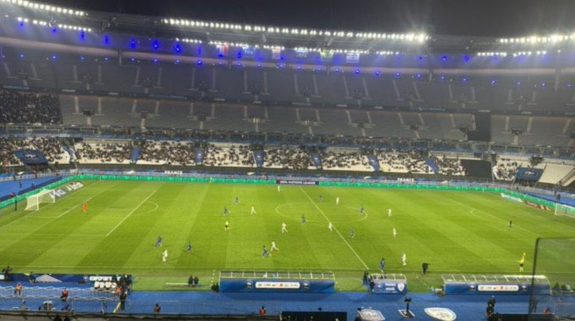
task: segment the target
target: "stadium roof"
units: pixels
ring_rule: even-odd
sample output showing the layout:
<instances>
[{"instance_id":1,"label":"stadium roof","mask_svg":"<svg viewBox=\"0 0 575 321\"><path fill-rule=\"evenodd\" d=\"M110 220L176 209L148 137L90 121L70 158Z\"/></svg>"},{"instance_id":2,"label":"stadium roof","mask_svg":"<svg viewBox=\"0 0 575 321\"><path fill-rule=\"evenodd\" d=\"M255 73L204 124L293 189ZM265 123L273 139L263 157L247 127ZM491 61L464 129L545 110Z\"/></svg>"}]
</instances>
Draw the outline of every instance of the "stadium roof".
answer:
<instances>
[{"instance_id":1,"label":"stadium roof","mask_svg":"<svg viewBox=\"0 0 575 321\"><path fill-rule=\"evenodd\" d=\"M175 16L195 20L219 21L233 23L286 26L313 29L335 29L395 33L418 29L424 29L431 34L492 37L502 38L545 33L563 33L570 30L575 30L575 1L567 0L480 0L356 0L352 1L334 0L292 0L288 1L274 0L166 0L160 1L138 0L46 0L45 2L63 6L89 10L153 16Z\"/></svg>"},{"instance_id":2,"label":"stadium roof","mask_svg":"<svg viewBox=\"0 0 575 321\"><path fill-rule=\"evenodd\" d=\"M306 5L300 1L232 1L216 0L180 1L166 0L161 2L137 0L110 1L26 0L0 0L0 5L6 8L0 20L7 22L17 20L21 23L82 32L96 32L107 37L106 33L133 34L150 38L170 39L179 43L201 43L217 46L223 45L244 48L261 48L271 50L282 50L288 48L303 52L396 55L403 53L419 54L434 53L460 53L468 55L516 57L544 55L548 52L575 51L575 1L551 0L542 5L528 0L521 1L507 0L502 5L490 0L481 0L481 5L466 0L386 1L310 1ZM528 34L515 34L515 30L533 30ZM464 36L468 34L487 34L490 36ZM517 4L514 10L509 10L510 4Z\"/></svg>"}]
</instances>

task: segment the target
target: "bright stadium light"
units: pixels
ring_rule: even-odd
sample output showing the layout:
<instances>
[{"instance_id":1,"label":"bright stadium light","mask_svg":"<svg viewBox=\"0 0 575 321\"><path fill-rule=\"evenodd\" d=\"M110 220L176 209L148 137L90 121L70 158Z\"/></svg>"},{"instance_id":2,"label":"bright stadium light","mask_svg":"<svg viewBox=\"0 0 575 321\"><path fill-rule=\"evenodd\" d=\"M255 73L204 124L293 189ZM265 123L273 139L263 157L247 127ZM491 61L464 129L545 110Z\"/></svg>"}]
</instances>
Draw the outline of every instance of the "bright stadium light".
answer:
<instances>
[{"instance_id":1,"label":"bright stadium light","mask_svg":"<svg viewBox=\"0 0 575 321\"><path fill-rule=\"evenodd\" d=\"M518 57L533 56L543 56L547 54L547 51L545 50L538 50L536 51L521 51L512 53L513 58L514 57Z\"/></svg>"},{"instance_id":2,"label":"bright stadium light","mask_svg":"<svg viewBox=\"0 0 575 321\"><path fill-rule=\"evenodd\" d=\"M194 21L183 19L167 18L163 18L159 21L164 24L181 27L204 28L231 30L241 30L251 32L277 33L288 34L306 37L323 36L331 36L343 38L355 38L378 39L390 39L414 43L422 43L429 39L428 35L424 33L416 33L392 34L392 35L380 33L368 32L363 32L355 33L351 31L333 31L323 30L323 31L304 29L270 26L257 26L233 24L217 22L201 21Z\"/></svg>"},{"instance_id":3,"label":"bright stadium light","mask_svg":"<svg viewBox=\"0 0 575 321\"><path fill-rule=\"evenodd\" d=\"M75 31L92 32L92 28L87 27L83 26L75 25L61 24L54 26L62 30L71 30ZM42 26L50 26L50 23L46 21L34 19L32 19L31 21L33 25ZM31 20L28 19L29 18L18 17L15 19L19 22L23 22L26 23Z\"/></svg>"},{"instance_id":4,"label":"bright stadium light","mask_svg":"<svg viewBox=\"0 0 575 321\"><path fill-rule=\"evenodd\" d=\"M197 44L201 44L202 42L203 41L199 39L183 38L181 39L179 38L174 39L179 42L188 43Z\"/></svg>"},{"instance_id":5,"label":"bright stadium light","mask_svg":"<svg viewBox=\"0 0 575 321\"><path fill-rule=\"evenodd\" d=\"M57 25L58 29L66 30L81 31L88 32L92 32L92 29L87 27L71 25L63 24L59 24Z\"/></svg>"},{"instance_id":6,"label":"bright stadium light","mask_svg":"<svg viewBox=\"0 0 575 321\"><path fill-rule=\"evenodd\" d=\"M552 33L554 34L542 35L544 36L538 35L532 35L528 37L506 38L502 38L498 39L498 42L503 44L512 43L518 43L522 44L526 43L530 44L549 43L557 44L558 43L575 40L575 34L570 35L566 34Z\"/></svg>"},{"instance_id":7,"label":"bright stadium light","mask_svg":"<svg viewBox=\"0 0 575 321\"><path fill-rule=\"evenodd\" d=\"M507 57L508 55L508 53L506 52L477 52L476 56L487 57Z\"/></svg>"},{"instance_id":8,"label":"bright stadium light","mask_svg":"<svg viewBox=\"0 0 575 321\"><path fill-rule=\"evenodd\" d=\"M376 54L382 56L398 55L401 53L398 51L377 51Z\"/></svg>"},{"instance_id":9,"label":"bright stadium light","mask_svg":"<svg viewBox=\"0 0 575 321\"><path fill-rule=\"evenodd\" d=\"M25 0L19 0L15 1L9 0L2 0L1 2L33 10L46 11L58 14L68 15L83 16L88 15L84 11L76 10L72 9L48 5L43 4Z\"/></svg>"}]
</instances>

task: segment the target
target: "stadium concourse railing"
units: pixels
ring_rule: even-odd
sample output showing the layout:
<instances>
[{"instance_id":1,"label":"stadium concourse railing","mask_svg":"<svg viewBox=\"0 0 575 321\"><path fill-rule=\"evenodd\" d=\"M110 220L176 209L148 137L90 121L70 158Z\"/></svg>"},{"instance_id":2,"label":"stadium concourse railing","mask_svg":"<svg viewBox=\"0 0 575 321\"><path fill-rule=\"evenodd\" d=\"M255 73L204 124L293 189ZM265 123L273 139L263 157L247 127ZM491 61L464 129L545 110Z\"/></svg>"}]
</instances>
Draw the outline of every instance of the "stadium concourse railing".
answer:
<instances>
[{"instance_id":1,"label":"stadium concourse railing","mask_svg":"<svg viewBox=\"0 0 575 321\"><path fill-rule=\"evenodd\" d=\"M312 177L260 176L189 173L141 172L121 172L95 171L78 173L72 172L62 172L63 179L43 187L45 189L55 189L69 182L80 180L113 181L163 182L168 183L200 183L233 184L272 185L278 184L293 185L313 185L329 187L400 189L409 190L461 191L486 192L504 194L532 205L536 205L546 209L551 209L555 208L555 202L525 194L510 185L495 183L477 183L466 181L427 181L405 180L370 179L344 178ZM38 192L37 189L0 203L0 209L21 201Z\"/></svg>"}]
</instances>

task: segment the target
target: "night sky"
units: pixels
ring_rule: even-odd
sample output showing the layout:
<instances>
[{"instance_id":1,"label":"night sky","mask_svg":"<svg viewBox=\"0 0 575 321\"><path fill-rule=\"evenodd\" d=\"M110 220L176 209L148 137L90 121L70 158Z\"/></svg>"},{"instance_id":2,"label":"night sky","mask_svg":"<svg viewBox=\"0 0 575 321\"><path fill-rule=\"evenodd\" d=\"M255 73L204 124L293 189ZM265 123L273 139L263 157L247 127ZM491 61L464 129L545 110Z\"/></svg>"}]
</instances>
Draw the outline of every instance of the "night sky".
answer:
<instances>
[{"instance_id":1,"label":"night sky","mask_svg":"<svg viewBox=\"0 0 575 321\"><path fill-rule=\"evenodd\" d=\"M575 31L575 0L346 0L201 0L45 0L42 2L80 9L194 19L281 26L307 27L321 29L364 30L383 32L398 32L419 29L423 29L433 34L455 35L490 36L501 37L560 32L571 34Z\"/></svg>"}]
</instances>

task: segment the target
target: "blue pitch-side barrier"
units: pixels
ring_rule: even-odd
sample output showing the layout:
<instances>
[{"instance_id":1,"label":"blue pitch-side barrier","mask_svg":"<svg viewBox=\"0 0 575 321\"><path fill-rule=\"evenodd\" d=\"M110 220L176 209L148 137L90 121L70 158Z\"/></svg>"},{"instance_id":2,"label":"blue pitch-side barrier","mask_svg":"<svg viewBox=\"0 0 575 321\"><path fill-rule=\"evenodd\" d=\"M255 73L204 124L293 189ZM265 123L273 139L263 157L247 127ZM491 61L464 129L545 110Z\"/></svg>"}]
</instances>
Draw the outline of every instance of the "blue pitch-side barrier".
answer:
<instances>
[{"instance_id":1,"label":"blue pitch-side barrier","mask_svg":"<svg viewBox=\"0 0 575 321\"><path fill-rule=\"evenodd\" d=\"M219 292L230 292L257 293L262 292L271 293L335 293L335 281L333 273L280 273L249 272L221 272L220 277Z\"/></svg>"},{"instance_id":2,"label":"blue pitch-side barrier","mask_svg":"<svg viewBox=\"0 0 575 321\"><path fill-rule=\"evenodd\" d=\"M540 295L551 295L551 288L548 280L545 276L509 275L456 275L452 274L442 276L444 284L444 293L453 295L468 294L476 295L478 294L493 295L497 294L514 295L530 295L533 293Z\"/></svg>"},{"instance_id":3,"label":"blue pitch-side barrier","mask_svg":"<svg viewBox=\"0 0 575 321\"><path fill-rule=\"evenodd\" d=\"M559 201L558 202L556 196L552 195L541 194L533 193L526 193L531 196L547 200L553 202L561 204L575 207L575 199L572 198L568 196L566 196L563 193Z\"/></svg>"},{"instance_id":4,"label":"blue pitch-side barrier","mask_svg":"<svg viewBox=\"0 0 575 321\"><path fill-rule=\"evenodd\" d=\"M388 274L384 275L378 274L372 274L373 279L374 283L374 287L371 292L374 294L396 294L405 295L408 289L407 284L407 278L402 274ZM365 279L364 285L369 289L369 281Z\"/></svg>"},{"instance_id":5,"label":"blue pitch-side barrier","mask_svg":"<svg viewBox=\"0 0 575 321\"><path fill-rule=\"evenodd\" d=\"M23 194L36 189L41 188L62 179L62 177L41 177L43 178L21 180L21 189L20 186L20 181L8 181L0 183L0 202L12 198L12 193L19 195Z\"/></svg>"},{"instance_id":6,"label":"blue pitch-side barrier","mask_svg":"<svg viewBox=\"0 0 575 321\"><path fill-rule=\"evenodd\" d=\"M293 293L335 293L335 281L319 280L312 280L304 281L295 279L289 280L265 279L251 279L247 280L243 279L228 279L220 281L220 292L270 292Z\"/></svg>"}]
</instances>

